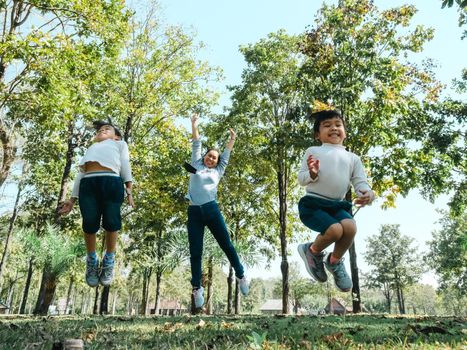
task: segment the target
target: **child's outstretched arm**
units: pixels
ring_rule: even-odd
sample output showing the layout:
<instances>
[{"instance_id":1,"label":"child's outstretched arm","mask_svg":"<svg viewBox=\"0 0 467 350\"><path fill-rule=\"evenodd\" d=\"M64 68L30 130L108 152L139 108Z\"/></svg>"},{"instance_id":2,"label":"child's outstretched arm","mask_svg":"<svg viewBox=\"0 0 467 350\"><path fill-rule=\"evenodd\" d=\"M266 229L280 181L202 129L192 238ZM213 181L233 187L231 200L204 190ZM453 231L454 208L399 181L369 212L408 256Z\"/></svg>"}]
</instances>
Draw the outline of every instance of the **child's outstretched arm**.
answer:
<instances>
[{"instance_id":1,"label":"child's outstretched arm","mask_svg":"<svg viewBox=\"0 0 467 350\"><path fill-rule=\"evenodd\" d=\"M199 115L197 114L193 114L191 118L192 132L192 148L191 165L194 165L197 161L201 159L201 144L200 137L198 129Z\"/></svg>"},{"instance_id":2,"label":"child's outstretched arm","mask_svg":"<svg viewBox=\"0 0 467 350\"><path fill-rule=\"evenodd\" d=\"M228 142L222 154L220 155L219 160L217 167L217 168L220 172L221 175L223 175L228 164L230 157L231 152L233 149L234 144L236 139L236 135L235 131L231 128L229 129L230 135L230 137Z\"/></svg>"},{"instance_id":3,"label":"child's outstretched arm","mask_svg":"<svg viewBox=\"0 0 467 350\"><path fill-rule=\"evenodd\" d=\"M199 115L197 114L193 114L191 118L192 132L192 137L193 141L198 140L199 140L199 130L198 132Z\"/></svg>"},{"instance_id":4,"label":"child's outstretched arm","mask_svg":"<svg viewBox=\"0 0 467 350\"><path fill-rule=\"evenodd\" d=\"M125 191L127 195L128 203L133 209L135 206L132 194L132 180L133 182L130 160L129 151L127 143L123 140L120 144L120 158L121 164L120 175L125 185Z\"/></svg>"},{"instance_id":5,"label":"child's outstretched arm","mask_svg":"<svg viewBox=\"0 0 467 350\"><path fill-rule=\"evenodd\" d=\"M236 134L234 130L231 127L229 130L230 134L230 138L226 146L226 148L230 151L232 151L236 138Z\"/></svg>"},{"instance_id":6,"label":"child's outstretched arm","mask_svg":"<svg viewBox=\"0 0 467 350\"><path fill-rule=\"evenodd\" d=\"M132 182L130 181L125 183L125 191L127 195L128 203L132 208L135 208L135 205L132 193Z\"/></svg>"},{"instance_id":7,"label":"child's outstretched arm","mask_svg":"<svg viewBox=\"0 0 467 350\"><path fill-rule=\"evenodd\" d=\"M58 214L63 215L67 215L72 209L76 200L76 198L75 197L71 197L70 199L64 202L60 203L57 210Z\"/></svg>"},{"instance_id":8,"label":"child's outstretched arm","mask_svg":"<svg viewBox=\"0 0 467 350\"><path fill-rule=\"evenodd\" d=\"M85 173L79 172L74 182L71 198L68 200L59 204L57 212L61 215L66 215L72 210L75 203L79 195L79 188L80 182L84 174Z\"/></svg>"}]
</instances>

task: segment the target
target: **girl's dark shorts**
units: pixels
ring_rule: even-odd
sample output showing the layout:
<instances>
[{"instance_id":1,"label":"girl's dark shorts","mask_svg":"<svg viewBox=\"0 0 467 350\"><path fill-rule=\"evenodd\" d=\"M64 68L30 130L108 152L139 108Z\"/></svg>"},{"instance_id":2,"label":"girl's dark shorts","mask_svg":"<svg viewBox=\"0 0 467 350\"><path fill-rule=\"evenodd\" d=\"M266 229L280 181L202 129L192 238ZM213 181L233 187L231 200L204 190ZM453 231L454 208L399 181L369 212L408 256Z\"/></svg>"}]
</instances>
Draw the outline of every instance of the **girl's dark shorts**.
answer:
<instances>
[{"instance_id":1,"label":"girl's dark shorts","mask_svg":"<svg viewBox=\"0 0 467 350\"><path fill-rule=\"evenodd\" d=\"M304 225L314 231L324 234L330 226L345 219L353 219L349 211L351 210L352 204L347 201L329 200L306 195L301 198L298 204L300 218Z\"/></svg>"},{"instance_id":2,"label":"girl's dark shorts","mask_svg":"<svg viewBox=\"0 0 467 350\"><path fill-rule=\"evenodd\" d=\"M86 176L81 179L79 190L79 205L82 216L82 227L84 232L90 234L94 234L99 230L102 220L102 226L106 231L113 232L121 229L121 215L120 211L124 198L124 189L123 182L120 176L108 175L102 176Z\"/></svg>"}]
</instances>

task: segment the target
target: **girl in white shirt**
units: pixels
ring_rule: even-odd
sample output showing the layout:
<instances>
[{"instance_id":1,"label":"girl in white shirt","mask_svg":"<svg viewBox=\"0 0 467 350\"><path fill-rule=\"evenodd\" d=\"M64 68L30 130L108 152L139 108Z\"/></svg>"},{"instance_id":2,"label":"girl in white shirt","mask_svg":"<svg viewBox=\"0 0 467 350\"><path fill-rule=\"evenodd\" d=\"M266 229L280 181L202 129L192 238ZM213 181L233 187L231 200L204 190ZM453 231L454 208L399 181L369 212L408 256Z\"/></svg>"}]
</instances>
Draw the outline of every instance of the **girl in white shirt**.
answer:
<instances>
[{"instance_id":1,"label":"girl in white shirt","mask_svg":"<svg viewBox=\"0 0 467 350\"><path fill-rule=\"evenodd\" d=\"M100 121L94 123L97 132L93 143L88 149L79 164L79 173L74 183L71 199L63 203L59 210L60 214L69 214L77 198L82 216L82 223L87 253L86 281L92 288L100 283L105 286L110 285L113 278L114 263L118 230L121 230L121 216L120 212L124 197L124 192L126 191L129 204L133 207L131 166L130 168L128 147L125 141L121 140L122 136L120 131L109 120L108 122ZM100 270L96 253L96 234L102 224L105 231L106 250Z\"/></svg>"}]
</instances>

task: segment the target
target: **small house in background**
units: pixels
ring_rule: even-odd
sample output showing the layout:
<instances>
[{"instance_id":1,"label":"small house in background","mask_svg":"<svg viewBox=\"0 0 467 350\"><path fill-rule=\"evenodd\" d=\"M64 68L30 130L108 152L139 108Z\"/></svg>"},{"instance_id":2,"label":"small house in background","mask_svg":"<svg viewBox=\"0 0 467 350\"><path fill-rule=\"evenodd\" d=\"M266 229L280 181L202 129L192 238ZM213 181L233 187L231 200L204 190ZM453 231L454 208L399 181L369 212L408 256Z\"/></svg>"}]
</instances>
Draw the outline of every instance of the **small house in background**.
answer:
<instances>
[{"instance_id":1,"label":"small house in background","mask_svg":"<svg viewBox=\"0 0 467 350\"><path fill-rule=\"evenodd\" d=\"M353 311L351 307L347 307L346 308L345 301L339 298L332 298L330 302L326 305L325 310L326 313L329 314L343 315L347 313L352 313L352 310Z\"/></svg>"},{"instance_id":2,"label":"small house in background","mask_svg":"<svg viewBox=\"0 0 467 350\"><path fill-rule=\"evenodd\" d=\"M271 315L276 314L282 314L282 299L268 299L260 308L260 312L263 314L267 314ZM293 307L292 303L289 302L289 310L292 312L294 308Z\"/></svg>"},{"instance_id":3,"label":"small house in background","mask_svg":"<svg viewBox=\"0 0 467 350\"><path fill-rule=\"evenodd\" d=\"M188 312L188 311L187 307L182 304L179 301L175 300L161 300L158 315L165 316L172 316L181 315ZM155 309L151 309L151 314L155 313Z\"/></svg>"}]
</instances>

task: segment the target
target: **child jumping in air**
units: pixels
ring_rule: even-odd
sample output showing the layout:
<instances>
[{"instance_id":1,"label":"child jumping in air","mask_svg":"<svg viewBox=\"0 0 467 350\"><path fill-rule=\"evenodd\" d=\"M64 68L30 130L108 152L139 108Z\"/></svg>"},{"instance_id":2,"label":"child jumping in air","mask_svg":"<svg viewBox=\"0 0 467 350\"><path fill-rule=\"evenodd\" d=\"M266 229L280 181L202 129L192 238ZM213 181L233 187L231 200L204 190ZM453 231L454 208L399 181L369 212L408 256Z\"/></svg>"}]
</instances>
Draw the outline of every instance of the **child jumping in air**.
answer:
<instances>
[{"instance_id":1,"label":"child jumping in air","mask_svg":"<svg viewBox=\"0 0 467 350\"><path fill-rule=\"evenodd\" d=\"M121 207L126 192L129 204L134 208L134 203L132 195L132 177L127 143L122 140L121 132L109 121L101 121L93 122L97 131L93 143L87 150L79 165L79 173L74 183L71 199L63 203L58 212L65 215L72 210L74 203L78 198L82 219L82 225L87 253L85 278L88 285L94 287L100 283L106 287L112 283L118 232L121 228ZM99 270L98 258L96 254L96 234L101 225L101 219L105 234L106 251Z\"/></svg>"},{"instance_id":2,"label":"child jumping in air","mask_svg":"<svg viewBox=\"0 0 467 350\"><path fill-rule=\"evenodd\" d=\"M308 273L319 282L327 282L327 276L325 268L333 275L336 287L343 292L349 292L352 288L352 281L346 271L342 258L351 245L357 230L355 221L349 212L352 206L350 202L343 200L352 183L357 197L354 202L358 206L364 206L371 203L375 196L368 183L362 162L358 156L346 150L343 145L346 135L344 121L340 113L334 110L325 110L314 114L315 120L313 129L315 138L321 142L321 146L311 147L306 150L298 176L298 180L301 186L305 186L306 195L300 199L298 206L301 221L309 228L320 233L313 242L298 245L298 251L306 266ZM324 250L334 242L333 252L326 255Z\"/></svg>"},{"instance_id":3,"label":"child jumping in air","mask_svg":"<svg viewBox=\"0 0 467 350\"><path fill-rule=\"evenodd\" d=\"M196 308L201 308L204 303L203 289L201 285L203 240L205 227L207 226L226 255L235 272L239 287L243 295L247 295L249 291L248 283L244 274L244 269L232 243L223 217L217 203L217 186L226 169L236 136L235 132L230 128L230 139L223 153L215 149L209 149L202 157L201 150L201 143L197 125L199 117L195 115L191 117L192 131L192 146L191 171L187 198L189 202L187 223L192 277L191 281L194 304Z\"/></svg>"}]
</instances>

